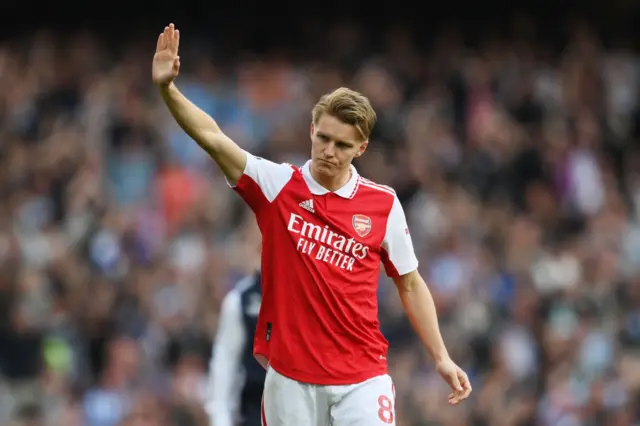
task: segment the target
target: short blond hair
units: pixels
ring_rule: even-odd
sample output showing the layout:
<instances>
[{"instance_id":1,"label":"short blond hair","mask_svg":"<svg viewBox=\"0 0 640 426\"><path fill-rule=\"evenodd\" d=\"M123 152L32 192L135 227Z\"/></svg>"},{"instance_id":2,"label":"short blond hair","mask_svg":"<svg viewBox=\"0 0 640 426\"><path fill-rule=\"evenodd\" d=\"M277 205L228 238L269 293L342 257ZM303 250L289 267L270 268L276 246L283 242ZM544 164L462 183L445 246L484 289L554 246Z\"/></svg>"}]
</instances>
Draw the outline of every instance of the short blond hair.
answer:
<instances>
[{"instance_id":1,"label":"short blond hair","mask_svg":"<svg viewBox=\"0 0 640 426\"><path fill-rule=\"evenodd\" d=\"M346 124L353 125L359 133L363 141L368 140L372 132L377 119L377 116L367 97L353 90L343 87L341 87L330 93L323 95L313 108L312 113L313 124L317 124L320 118L324 114L331 115Z\"/></svg>"}]
</instances>

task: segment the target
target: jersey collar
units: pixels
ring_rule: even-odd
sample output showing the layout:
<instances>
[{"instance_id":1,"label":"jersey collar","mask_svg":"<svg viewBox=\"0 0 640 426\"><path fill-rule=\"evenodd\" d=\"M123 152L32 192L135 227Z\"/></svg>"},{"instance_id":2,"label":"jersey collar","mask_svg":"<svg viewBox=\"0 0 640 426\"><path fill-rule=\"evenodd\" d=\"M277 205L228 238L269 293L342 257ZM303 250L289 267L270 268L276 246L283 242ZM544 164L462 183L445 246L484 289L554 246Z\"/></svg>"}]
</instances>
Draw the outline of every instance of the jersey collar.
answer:
<instances>
[{"instance_id":1,"label":"jersey collar","mask_svg":"<svg viewBox=\"0 0 640 426\"><path fill-rule=\"evenodd\" d=\"M359 179L359 175L356 169L353 165L350 165L351 177L347 183L333 193L343 198L349 199L353 197L357 189ZM302 168L302 173L307 184L312 194L317 195L322 195L326 194L330 191L319 184L313 177L310 171L311 160L308 160Z\"/></svg>"}]
</instances>

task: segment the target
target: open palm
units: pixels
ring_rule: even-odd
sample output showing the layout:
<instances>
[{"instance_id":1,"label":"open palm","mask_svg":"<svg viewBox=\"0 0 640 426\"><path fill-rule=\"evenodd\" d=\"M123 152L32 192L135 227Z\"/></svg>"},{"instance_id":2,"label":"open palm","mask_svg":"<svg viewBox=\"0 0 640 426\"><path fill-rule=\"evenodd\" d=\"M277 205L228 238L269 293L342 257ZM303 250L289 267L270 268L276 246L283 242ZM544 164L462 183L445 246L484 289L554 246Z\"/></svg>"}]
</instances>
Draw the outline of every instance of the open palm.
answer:
<instances>
[{"instance_id":1,"label":"open palm","mask_svg":"<svg viewBox=\"0 0 640 426\"><path fill-rule=\"evenodd\" d=\"M179 41L180 36L178 31L173 24L168 25L170 26L165 27L164 32L159 35L155 54L153 59L152 68L152 77L155 84L162 85L168 85L178 76L180 65L178 53Z\"/></svg>"}]
</instances>

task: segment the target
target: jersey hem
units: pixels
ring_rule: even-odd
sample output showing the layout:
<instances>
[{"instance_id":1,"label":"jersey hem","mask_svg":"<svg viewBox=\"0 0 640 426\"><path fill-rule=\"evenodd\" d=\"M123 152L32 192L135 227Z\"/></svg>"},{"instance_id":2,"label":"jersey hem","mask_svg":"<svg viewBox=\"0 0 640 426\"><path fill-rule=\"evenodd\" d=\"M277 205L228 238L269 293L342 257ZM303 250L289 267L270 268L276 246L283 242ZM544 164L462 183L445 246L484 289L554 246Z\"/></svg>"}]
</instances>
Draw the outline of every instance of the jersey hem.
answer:
<instances>
[{"instance_id":1,"label":"jersey hem","mask_svg":"<svg viewBox=\"0 0 640 426\"><path fill-rule=\"evenodd\" d=\"M315 375L310 375L297 372L292 372L278 363L271 360L269 366L271 368L283 376L296 381L309 384L327 386L350 385L357 384L382 375L388 374L388 365L372 370L370 370L351 375L347 378L339 378L328 376L323 376L319 377Z\"/></svg>"}]
</instances>

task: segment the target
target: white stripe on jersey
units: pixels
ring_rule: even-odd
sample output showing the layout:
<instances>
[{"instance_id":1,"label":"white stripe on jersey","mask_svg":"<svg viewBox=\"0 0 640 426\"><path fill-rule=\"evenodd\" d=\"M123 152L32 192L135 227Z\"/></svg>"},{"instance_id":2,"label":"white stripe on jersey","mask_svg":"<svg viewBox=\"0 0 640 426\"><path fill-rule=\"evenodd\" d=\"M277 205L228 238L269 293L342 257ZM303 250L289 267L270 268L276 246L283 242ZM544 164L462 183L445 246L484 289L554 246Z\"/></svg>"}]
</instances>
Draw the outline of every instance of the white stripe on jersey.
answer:
<instances>
[{"instance_id":1,"label":"white stripe on jersey","mask_svg":"<svg viewBox=\"0 0 640 426\"><path fill-rule=\"evenodd\" d=\"M367 180L363 178L361 178L361 180L360 184L366 187L379 190L380 191L385 192L391 195L395 195L395 191L391 188L387 186L377 184Z\"/></svg>"}]
</instances>

